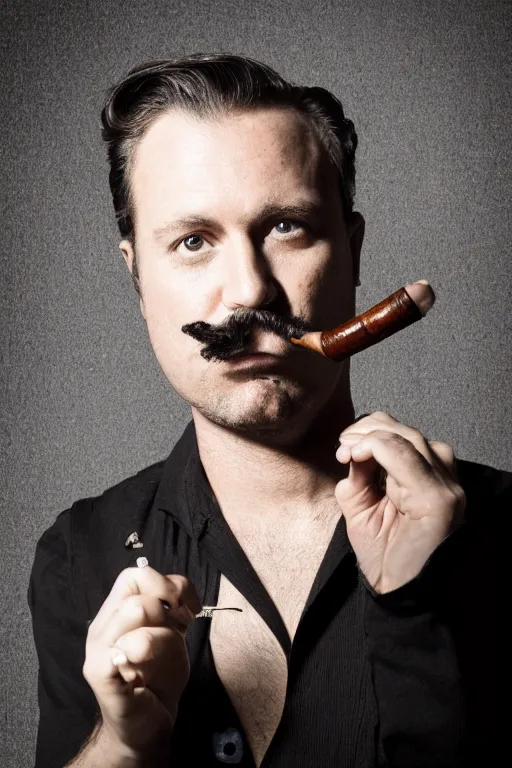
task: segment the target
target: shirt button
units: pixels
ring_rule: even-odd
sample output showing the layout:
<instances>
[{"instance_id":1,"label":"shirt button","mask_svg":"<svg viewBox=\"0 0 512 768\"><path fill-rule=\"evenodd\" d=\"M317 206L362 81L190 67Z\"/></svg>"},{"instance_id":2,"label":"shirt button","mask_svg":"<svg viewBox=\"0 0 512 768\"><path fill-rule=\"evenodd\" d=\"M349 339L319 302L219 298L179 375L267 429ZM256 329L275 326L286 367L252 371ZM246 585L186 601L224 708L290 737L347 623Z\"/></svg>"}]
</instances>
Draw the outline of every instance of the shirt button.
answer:
<instances>
[{"instance_id":1,"label":"shirt button","mask_svg":"<svg viewBox=\"0 0 512 768\"><path fill-rule=\"evenodd\" d=\"M221 733L215 732L213 735L213 748L216 759L220 762L226 764L237 764L241 762L243 755L243 741L240 732L233 728L229 728Z\"/></svg>"}]
</instances>

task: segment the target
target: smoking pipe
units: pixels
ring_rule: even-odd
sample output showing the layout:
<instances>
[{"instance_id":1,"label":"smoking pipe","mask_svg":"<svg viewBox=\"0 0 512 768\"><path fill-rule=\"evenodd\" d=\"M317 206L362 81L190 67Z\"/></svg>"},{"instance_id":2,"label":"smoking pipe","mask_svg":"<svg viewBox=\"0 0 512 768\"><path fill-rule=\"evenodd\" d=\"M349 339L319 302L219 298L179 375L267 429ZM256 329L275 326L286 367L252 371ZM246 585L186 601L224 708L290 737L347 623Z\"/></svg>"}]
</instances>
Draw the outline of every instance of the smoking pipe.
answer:
<instances>
[{"instance_id":1,"label":"smoking pipe","mask_svg":"<svg viewBox=\"0 0 512 768\"><path fill-rule=\"evenodd\" d=\"M299 338L291 338L290 342L314 351L334 361L341 361L381 341L424 317L435 301L435 294L427 280L421 280L401 288L371 308L334 329L307 333Z\"/></svg>"}]
</instances>

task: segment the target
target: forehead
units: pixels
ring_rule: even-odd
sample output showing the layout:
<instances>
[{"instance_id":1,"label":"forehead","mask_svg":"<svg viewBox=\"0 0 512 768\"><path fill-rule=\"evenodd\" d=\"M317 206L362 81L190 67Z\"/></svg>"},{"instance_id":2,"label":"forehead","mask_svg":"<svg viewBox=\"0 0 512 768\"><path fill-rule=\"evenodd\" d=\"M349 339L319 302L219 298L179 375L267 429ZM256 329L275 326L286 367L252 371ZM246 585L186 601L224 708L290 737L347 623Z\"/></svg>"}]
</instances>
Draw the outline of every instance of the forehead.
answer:
<instances>
[{"instance_id":1,"label":"forehead","mask_svg":"<svg viewBox=\"0 0 512 768\"><path fill-rule=\"evenodd\" d=\"M156 225L176 211L181 214L203 212L232 216L249 215L260 206L272 202L295 202L289 198L307 198L319 200L337 187L337 175L323 148L310 127L291 109L257 109L220 116L214 119L199 118L185 112L173 110L158 117L149 127L137 146L133 157L130 181L137 225Z\"/></svg>"}]
</instances>

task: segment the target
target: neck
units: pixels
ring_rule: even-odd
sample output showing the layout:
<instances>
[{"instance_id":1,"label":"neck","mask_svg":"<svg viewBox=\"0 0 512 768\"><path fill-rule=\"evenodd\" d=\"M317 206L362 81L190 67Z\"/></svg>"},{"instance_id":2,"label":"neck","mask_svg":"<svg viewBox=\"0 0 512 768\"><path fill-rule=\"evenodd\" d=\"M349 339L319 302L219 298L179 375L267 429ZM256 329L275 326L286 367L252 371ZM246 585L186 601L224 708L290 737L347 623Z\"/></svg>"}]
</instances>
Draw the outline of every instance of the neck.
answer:
<instances>
[{"instance_id":1,"label":"neck","mask_svg":"<svg viewBox=\"0 0 512 768\"><path fill-rule=\"evenodd\" d=\"M212 422L193 408L193 413L201 461L224 516L240 520L243 516L280 519L317 516L318 507L334 501L334 489L337 482L347 475L348 469L334 458L341 431L354 421L354 411L347 377L312 423L308 425L286 445L256 439L250 435L241 434Z\"/></svg>"}]
</instances>

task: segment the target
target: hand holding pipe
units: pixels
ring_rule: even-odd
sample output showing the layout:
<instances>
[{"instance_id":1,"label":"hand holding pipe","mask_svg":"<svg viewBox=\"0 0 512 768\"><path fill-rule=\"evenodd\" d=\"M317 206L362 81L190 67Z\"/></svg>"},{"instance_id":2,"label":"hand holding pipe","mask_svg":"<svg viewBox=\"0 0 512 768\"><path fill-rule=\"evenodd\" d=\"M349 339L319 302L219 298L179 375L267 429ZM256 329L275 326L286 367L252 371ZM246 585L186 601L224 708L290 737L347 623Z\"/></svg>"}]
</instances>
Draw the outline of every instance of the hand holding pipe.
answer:
<instances>
[{"instance_id":1,"label":"hand holding pipe","mask_svg":"<svg viewBox=\"0 0 512 768\"><path fill-rule=\"evenodd\" d=\"M343 324L331 330L306 333L300 338L291 338L290 341L297 345L310 349L332 360L339 362L381 341L424 317L435 301L435 295L428 281L421 280L401 288L378 304Z\"/></svg>"}]
</instances>

